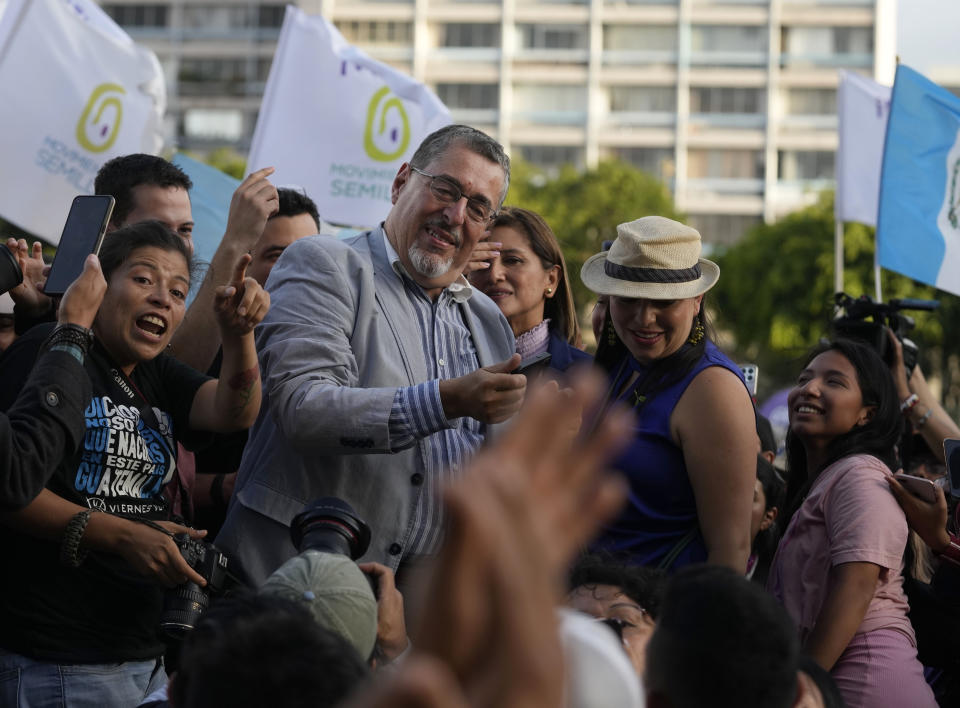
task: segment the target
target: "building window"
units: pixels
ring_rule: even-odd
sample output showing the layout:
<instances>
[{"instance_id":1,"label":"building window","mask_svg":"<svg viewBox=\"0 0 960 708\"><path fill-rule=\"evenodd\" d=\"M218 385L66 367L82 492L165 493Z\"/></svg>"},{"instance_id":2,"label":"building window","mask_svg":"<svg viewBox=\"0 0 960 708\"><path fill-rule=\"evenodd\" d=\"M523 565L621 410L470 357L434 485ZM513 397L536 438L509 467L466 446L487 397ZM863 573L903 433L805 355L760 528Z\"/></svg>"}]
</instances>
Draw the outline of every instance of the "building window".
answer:
<instances>
[{"instance_id":1,"label":"building window","mask_svg":"<svg viewBox=\"0 0 960 708\"><path fill-rule=\"evenodd\" d=\"M519 112L541 112L545 113L560 112L576 112L585 114L587 109L587 88L581 85L559 85L519 84L514 86L513 101L515 110Z\"/></svg>"},{"instance_id":2,"label":"building window","mask_svg":"<svg viewBox=\"0 0 960 708\"><path fill-rule=\"evenodd\" d=\"M519 49L587 49L587 32L586 27L577 25L518 24L517 28L520 45Z\"/></svg>"},{"instance_id":3,"label":"building window","mask_svg":"<svg viewBox=\"0 0 960 708\"><path fill-rule=\"evenodd\" d=\"M675 170L674 153L673 148L645 147L626 147L624 148L615 148L612 152L613 156L640 170L664 180L672 178Z\"/></svg>"},{"instance_id":4,"label":"building window","mask_svg":"<svg viewBox=\"0 0 960 708\"><path fill-rule=\"evenodd\" d=\"M782 27L782 51L787 54L803 56L812 56L827 57L831 55L856 54L873 54L873 29L868 27Z\"/></svg>"},{"instance_id":5,"label":"building window","mask_svg":"<svg viewBox=\"0 0 960 708\"><path fill-rule=\"evenodd\" d=\"M179 92L183 95L207 95L219 92L234 96L259 95L262 91L262 83L267 80L271 62L271 58L183 58L180 62L178 74Z\"/></svg>"},{"instance_id":6,"label":"building window","mask_svg":"<svg viewBox=\"0 0 960 708\"><path fill-rule=\"evenodd\" d=\"M605 25L603 29L603 46L604 50L623 51L677 51L677 27L670 25Z\"/></svg>"},{"instance_id":7,"label":"building window","mask_svg":"<svg viewBox=\"0 0 960 708\"><path fill-rule=\"evenodd\" d=\"M463 47L468 48L473 47L492 48L500 46L500 25L487 23L450 23L442 26L442 32L441 47Z\"/></svg>"},{"instance_id":8,"label":"building window","mask_svg":"<svg viewBox=\"0 0 960 708\"><path fill-rule=\"evenodd\" d=\"M691 27L691 49L696 52L761 52L767 50L767 28L762 26L712 25L700 25Z\"/></svg>"},{"instance_id":9,"label":"building window","mask_svg":"<svg viewBox=\"0 0 960 708\"><path fill-rule=\"evenodd\" d=\"M437 94L440 99L449 109L472 109L476 110L489 109L497 109L499 105L499 86L495 84L446 83L437 84Z\"/></svg>"},{"instance_id":10,"label":"building window","mask_svg":"<svg viewBox=\"0 0 960 708\"><path fill-rule=\"evenodd\" d=\"M778 162L778 179L787 181L802 180L820 180L833 179L835 174L835 153L831 151L780 151Z\"/></svg>"},{"instance_id":11,"label":"building window","mask_svg":"<svg viewBox=\"0 0 960 708\"><path fill-rule=\"evenodd\" d=\"M583 147L569 146L537 145L525 145L518 148L520 155L523 160L536 166L552 172L566 165L571 165L579 169L583 167L584 161L584 151Z\"/></svg>"},{"instance_id":12,"label":"building window","mask_svg":"<svg viewBox=\"0 0 960 708\"><path fill-rule=\"evenodd\" d=\"M207 109L190 109L184 112L184 133L187 137L202 140L214 140L232 142L238 142L243 136L243 116L241 110Z\"/></svg>"},{"instance_id":13,"label":"building window","mask_svg":"<svg viewBox=\"0 0 960 708\"><path fill-rule=\"evenodd\" d=\"M837 93L835 89L794 88L787 91L787 107L789 115L835 115L837 111Z\"/></svg>"},{"instance_id":14,"label":"building window","mask_svg":"<svg viewBox=\"0 0 960 708\"><path fill-rule=\"evenodd\" d=\"M258 9L258 26L262 28L281 28L285 12L285 4L271 5L267 5L261 4Z\"/></svg>"},{"instance_id":15,"label":"building window","mask_svg":"<svg viewBox=\"0 0 960 708\"><path fill-rule=\"evenodd\" d=\"M413 28L411 22L389 21L338 21L336 25L347 41L356 44L376 44L382 46L411 46L413 41Z\"/></svg>"},{"instance_id":16,"label":"building window","mask_svg":"<svg viewBox=\"0 0 960 708\"><path fill-rule=\"evenodd\" d=\"M688 151L688 176L695 179L699 178L716 179L758 179L764 177L763 152L754 150L694 149Z\"/></svg>"},{"instance_id":17,"label":"building window","mask_svg":"<svg viewBox=\"0 0 960 708\"><path fill-rule=\"evenodd\" d=\"M611 86L610 91L610 111L615 112L674 112L676 108L676 91L674 87Z\"/></svg>"},{"instance_id":18,"label":"building window","mask_svg":"<svg viewBox=\"0 0 960 708\"><path fill-rule=\"evenodd\" d=\"M762 222L760 215L718 214L690 214L687 223L699 231L705 243L720 245L732 245L739 241L750 229Z\"/></svg>"},{"instance_id":19,"label":"building window","mask_svg":"<svg viewBox=\"0 0 960 708\"><path fill-rule=\"evenodd\" d=\"M124 27L137 28L155 28L166 27L168 6L156 4L122 5L105 4L103 9L116 23Z\"/></svg>"},{"instance_id":20,"label":"building window","mask_svg":"<svg viewBox=\"0 0 960 708\"><path fill-rule=\"evenodd\" d=\"M697 87L692 87L690 91L690 113L756 114L765 112L764 90L755 88Z\"/></svg>"}]
</instances>

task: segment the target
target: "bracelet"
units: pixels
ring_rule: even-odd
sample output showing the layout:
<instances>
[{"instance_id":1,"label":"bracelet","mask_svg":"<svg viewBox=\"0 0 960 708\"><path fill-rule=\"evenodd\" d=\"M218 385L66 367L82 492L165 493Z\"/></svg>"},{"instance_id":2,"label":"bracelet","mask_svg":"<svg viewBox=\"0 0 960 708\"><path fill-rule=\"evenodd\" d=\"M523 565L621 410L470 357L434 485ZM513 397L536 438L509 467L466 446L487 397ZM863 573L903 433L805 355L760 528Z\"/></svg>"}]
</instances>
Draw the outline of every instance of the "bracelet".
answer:
<instances>
[{"instance_id":1,"label":"bracelet","mask_svg":"<svg viewBox=\"0 0 960 708\"><path fill-rule=\"evenodd\" d=\"M916 406L919 400L919 396L915 393L911 393L908 397L901 402L900 407L900 412L905 413L913 409L914 406Z\"/></svg>"},{"instance_id":2,"label":"bracelet","mask_svg":"<svg viewBox=\"0 0 960 708\"><path fill-rule=\"evenodd\" d=\"M93 331L79 325L67 323L57 325L45 342L43 347L45 350L61 346L74 346L79 348L84 354L88 352L93 340Z\"/></svg>"},{"instance_id":3,"label":"bracelet","mask_svg":"<svg viewBox=\"0 0 960 708\"><path fill-rule=\"evenodd\" d=\"M915 423L914 427L917 431L924 426L933 414L933 407L928 407L926 411L922 417Z\"/></svg>"},{"instance_id":4,"label":"bracelet","mask_svg":"<svg viewBox=\"0 0 960 708\"><path fill-rule=\"evenodd\" d=\"M72 568L78 568L86 556L88 551L79 549L80 542L91 515L92 510L84 510L74 515L67 524L62 537L60 551L60 560L62 564Z\"/></svg>"}]
</instances>

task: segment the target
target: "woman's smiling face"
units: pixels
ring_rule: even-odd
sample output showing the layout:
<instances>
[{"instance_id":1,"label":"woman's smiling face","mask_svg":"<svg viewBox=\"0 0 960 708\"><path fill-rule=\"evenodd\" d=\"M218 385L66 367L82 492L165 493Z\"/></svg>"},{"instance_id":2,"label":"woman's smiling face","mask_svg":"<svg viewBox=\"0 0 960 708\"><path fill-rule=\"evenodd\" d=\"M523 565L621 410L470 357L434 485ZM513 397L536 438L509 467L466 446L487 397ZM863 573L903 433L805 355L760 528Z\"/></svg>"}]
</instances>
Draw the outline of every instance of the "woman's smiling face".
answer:
<instances>
[{"instance_id":1,"label":"woman's smiling face","mask_svg":"<svg viewBox=\"0 0 960 708\"><path fill-rule=\"evenodd\" d=\"M838 351L828 350L816 356L800 374L797 383L788 396L788 408L791 431L806 443L817 440L825 443L850 431L856 426L866 424L873 414L873 408L864 405L856 370L849 360Z\"/></svg>"}]
</instances>

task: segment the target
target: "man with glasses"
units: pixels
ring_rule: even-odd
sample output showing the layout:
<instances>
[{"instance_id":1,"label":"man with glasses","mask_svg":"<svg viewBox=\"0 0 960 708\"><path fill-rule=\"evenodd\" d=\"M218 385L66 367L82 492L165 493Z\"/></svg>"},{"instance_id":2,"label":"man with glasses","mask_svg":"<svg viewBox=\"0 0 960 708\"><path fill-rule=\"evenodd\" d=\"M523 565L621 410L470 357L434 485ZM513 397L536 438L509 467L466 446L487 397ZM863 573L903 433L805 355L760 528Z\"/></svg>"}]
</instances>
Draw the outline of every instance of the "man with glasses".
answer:
<instances>
[{"instance_id":1,"label":"man with glasses","mask_svg":"<svg viewBox=\"0 0 960 708\"><path fill-rule=\"evenodd\" d=\"M506 196L510 161L496 140L468 126L450 125L426 137L409 162L402 165L391 188L392 209L380 227L345 241L319 236L298 240L285 251L270 275L271 313L257 330L264 403L245 450L232 503L216 544L240 562L252 581L259 582L296 552L286 528L305 503L324 495L344 498L371 527L372 539L364 560L380 562L397 572L402 583L407 569L437 550L443 524L440 485L447 474L456 474L494 425L505 421L521 407L526 377L510 374L520 363L510 327L494 302L472 289L461 274Z\"/></svg>"}]
</instances>

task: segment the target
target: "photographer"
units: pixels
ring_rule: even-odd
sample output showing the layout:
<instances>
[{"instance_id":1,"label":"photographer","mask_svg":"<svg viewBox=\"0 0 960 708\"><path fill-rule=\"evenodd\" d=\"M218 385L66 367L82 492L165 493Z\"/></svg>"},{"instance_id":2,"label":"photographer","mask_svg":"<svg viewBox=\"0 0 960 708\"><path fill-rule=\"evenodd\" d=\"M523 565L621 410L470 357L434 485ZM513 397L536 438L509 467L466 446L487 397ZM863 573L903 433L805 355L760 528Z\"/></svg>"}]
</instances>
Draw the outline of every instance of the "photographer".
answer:
<instances>
[{"instance_id":1,"label":"photographer","mask_svg":"<svg viewBox=\"0 0 960 708\"><path fill-rule=\"evenodd\" d=\"M176 475L178 442L197 443L196 431L229 431L250 426L260 407L259 373L252 331L269 306L269 298L253 279L244 277L249 255L240 259L230 281L217 289L216 307L224 353L222 377L213 381L163 353L182 319L190 283L190 254L182 239L159 222L144 222L115 231L105 239L99 256L107 288L90 333L58 330L48 339L45 326L34 328L11 348L26 349L30 362L43 341L48 348L84 341L90 349L83 368L92 389L83 409L86 432L79 450L68 452L48 468L48 486L25 509L0 516L6 566L14 570L0 586L4 628L0 642L0 673L10 677L0 684L0 705L134 705L164 681L161 656L164 647L156 637L162 594L160 586L205 581L185 560L171 535L184 532L196 539L205 534L172 523L162 489ZM17 387L28 372L14 368L2 372L4 390Z\"/></svg>"}]
</instances>

